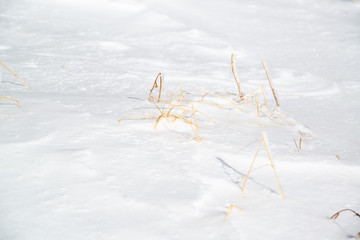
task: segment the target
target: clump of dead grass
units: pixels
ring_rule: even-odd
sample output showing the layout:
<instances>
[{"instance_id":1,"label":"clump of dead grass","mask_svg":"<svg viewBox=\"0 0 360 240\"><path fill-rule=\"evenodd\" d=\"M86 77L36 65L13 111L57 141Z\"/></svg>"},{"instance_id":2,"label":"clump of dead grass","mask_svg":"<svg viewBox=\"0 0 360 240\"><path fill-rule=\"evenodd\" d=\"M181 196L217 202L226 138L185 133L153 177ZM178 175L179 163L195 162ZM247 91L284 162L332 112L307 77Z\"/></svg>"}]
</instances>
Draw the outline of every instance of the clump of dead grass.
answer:
<instances>
[{"instance_id":1,"label":"clump of dead grass","mask_svg":"<svg viewBox=\"0 0 360 240\"><path fill-rule=\"evenodd\" d=\"M162 92L163 78L160 72L156 77L148 97L149 102L152 103L159 112L158 114L148 115L143 115L125 116L118 121L120 122L125 119L130 118L141 118L148 119L155 118L156 120L154 125L154 129L156 129L159 123L163 120L170 122L181 121L188 125L192 130L195 136L194 139L198 142L200 142L198 119L200 115L209 121L214 123L214 121L194 106L195 103L203 103L212 104L205 101L204 98L207 94L212 94L210 93L198 91L203 94L202 99L194 101L189 101L185 99L185 94L189 94L191 92L184 92L180 87L173 93L167 94L162 96ZM154 96L155 89L158 89L158 93ZM220 105L217 107L221 107Z\"/></svg>"},{"instance_id":2,"label":"clump of dead grass","mask_svg":"<svg viewBox=\"0 0 360 240\"><path fill-rule=\"evenodd\" d=\"M267 68L264 61L262 62L267 78L269 86L274 98L276 106L271 110L268 100L266 96L265 86L261 84L254 90L246 95L241 88L235 65L234 54L231 54L231 65L238 92L238 94L229 92L219 93L215 93L195 90L189 91L183 91L181 87L176 88L174 92L164 93L163 85L164 81L162 73L157 74L149 93L148 100L158 112L154 114L126 116L122 117L119 122L130 118L151 119L155 119L154 128L155 130L161 121L171 122L181 121L190 127L194 135L193 139L199 142L201 141L199 119L215 123L214 120L199 110L199 105L204 104L213 107L226 110L231 109L235 109L245 114L249 114L243 109L253 109L259 121L242 121L230 120L233 122L243 124L249 124L263 127L269 122L279 125L288 126L297 126L302 124L291 119L287 114L283 113L279 110L280 105ZM261 139L253 141L243 148L240 151L255 143L260 143L246 176L237 183L243 182L240 190L244 191L250 174L257 170L270 165L272 169L283 198L285 197L284 192L282 187L270 153L268 144L264 132L262 132ZM256 158L263 147L265 148L269 163L259 167L254 168ZM313 137L308 134L306 135L299 130L300 135L299 140L293 139L298 151L302 150L303 143L304 139ZM240 207L234 204L230 204L226 212L225 220L228 218L235 208L242 210Z\"/></svg>"},{"instance_id":3,"label":"clump of dead grass","mask_svg":"<svg viewBox=\"0 0 360 240\"><path fill-rule=\"evenodd\" d=\"M240 81L236 72L235 61L235 55L231 54L231 64L232 70L239 94L231 93L227 92L223 93L215 93L204 91L199 91L195 90L189 91L183 91L180 86L173 92L164 94L163 83L164 81L162 73L158 73L153 83L148 96L149 103L152 103L159 113L155 114L136 115L130 116L125 116L118 121L120 122L125 119L132 118L155 119L154 129L156 129L159 123L164 120L168 122L172 122L181 121L187 124L191 128L194 135L194 139L199 142L201 138L199 135L199 118L204 118L208 121L215 123L212 119L199 110L199 104L203 104L222 109L236 109L243 112L243 106L250 105L255 107L256 116L259 118L259 121L239 121L233 120L232 122L244 124L248 124L264 126L262 119L266 118L275 124L282 125L296 125L301 123L287 120L290 118L285 113L281 113L278 109L280 105L271 81L268 70L263 60L262 63L277 106L272 110L270 110L265 91L264 85L259 86L249 94L245 95L240 86ZM212 100L208 100L210 96ZM220 101L213 101L217 99Z\"/></svg>"}]
</instances>

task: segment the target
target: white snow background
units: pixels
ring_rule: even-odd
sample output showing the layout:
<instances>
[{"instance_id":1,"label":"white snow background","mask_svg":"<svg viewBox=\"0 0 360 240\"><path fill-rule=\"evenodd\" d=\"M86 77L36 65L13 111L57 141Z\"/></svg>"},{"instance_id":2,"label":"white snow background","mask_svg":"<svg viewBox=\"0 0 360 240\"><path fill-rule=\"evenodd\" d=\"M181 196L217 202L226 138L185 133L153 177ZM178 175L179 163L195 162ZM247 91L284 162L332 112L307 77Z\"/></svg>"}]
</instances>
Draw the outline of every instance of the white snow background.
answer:
<instances>
[{"instance_id":1,"label":"white snow background","mask_svg":"<svg viewBox=\"0 0 360 240\"><path fill-rule=\"evenodd\" d=\"M183 239L355 239L360 229L360 219L349 212L342 213L335 221L328 218L337 211L347 208L360 212L360 121L360 2L348 0L253 0L162 1L158 0L0 0L0 61L10 68L31 87L26 88L4 68L0 65L0 95L20 100L21 109L12 101L3 98L0 103L0 240ZM146 100L157 73L164 73L164 92L170 93L180 84L185 91L201 90L216 93L237 92L229 57L236 53L237 72L244 92L248 94L261 84L265 86L271 110L276 106L261 62L265 60L282 108L277 110L287 114L288 119L297 123L292 125L275 124L264 116L257 117L255 108L242 112L236 109L224 110L209 106L199 106L215 123L199 118L200 143L194 142L192 129L179 121L172 123L162 120L154 131L155 119L128 119L118 122L123 116L153 114L155 106ZM259 144L243 149L250 142L261 139L261 132L266 132L272 158L285 194L283 199L271 166L262 167L251 174L244 192L238 182L246 175ZM256 168L269 163L266 152L263 148L255 162ZM299 130L306 134L301 151L297 150L293 139L299 140ZM231 213L226 210L232 203L235 207ZM251 124L262 121L262 126Z\"/></svg>"}]
</instances>

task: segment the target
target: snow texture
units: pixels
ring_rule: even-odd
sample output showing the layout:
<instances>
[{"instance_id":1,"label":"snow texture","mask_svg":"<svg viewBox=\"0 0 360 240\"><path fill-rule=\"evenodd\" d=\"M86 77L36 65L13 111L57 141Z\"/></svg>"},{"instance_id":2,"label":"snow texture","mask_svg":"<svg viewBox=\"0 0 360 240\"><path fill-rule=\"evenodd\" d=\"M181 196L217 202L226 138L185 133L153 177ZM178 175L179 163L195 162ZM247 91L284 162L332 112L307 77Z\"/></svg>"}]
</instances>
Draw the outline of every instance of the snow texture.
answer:
<instances>
[{"instance_id":1,"label":"snow texture","mask_svg":"<svg viewBox=\"0 0 360 240\"><path fill-rule=\"evenodd\" d=\"M11 69L31 87L27 89L9 72L0 65L0 95L20 100L21 108L13 101L2 98L0 105L0 239L8 240L175 239L278 239L355 239L360 229L360 219L349 212L342 213L335 221L328 218L338 211L347 208L360 212L360 129L359 124L360 110L360 2L348 0L271 0L242 1L226 0L171 1L151 0L0 0L0 61ZM161 71L164 76L163 94L172 93L180 84L184 91L208 91L236 100L237 89L231 69L230 58L232 53L236 54L236 67L243 91L248 95L260 85L264 86L270 111L275 113L272 118L264 105L261 90L259 117L253 96L247 104L239 103L239 109L214 95L205 96L209 102L226 105L225 109L198 103L194 107L211 118L214 123L197 113L201 142L194 141L194 132L188 124L180 120L172 123L163 119L154 131L155 119L132 118L117 122L124 116L155 114L160 113L147 98L156 75ZM274 166L273 170L264 145L260 150L244 190L243 183L262 139L261 132L265 133ZM281 108L276 107L261 60L266 62ZM284 192L283 199L274 172L275 168ZM197 94L186 94L186 98L194 100Z\"/></svg>"}]
</instances>

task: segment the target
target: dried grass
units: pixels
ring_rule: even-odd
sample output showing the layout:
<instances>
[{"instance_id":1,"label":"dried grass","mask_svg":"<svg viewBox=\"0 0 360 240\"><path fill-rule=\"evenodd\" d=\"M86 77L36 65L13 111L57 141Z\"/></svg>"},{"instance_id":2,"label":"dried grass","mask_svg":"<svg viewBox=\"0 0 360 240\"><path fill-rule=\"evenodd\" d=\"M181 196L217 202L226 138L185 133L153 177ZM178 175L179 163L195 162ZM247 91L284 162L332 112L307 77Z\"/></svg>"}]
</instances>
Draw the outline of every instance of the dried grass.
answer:
<instances>
[{"instance_id":1,"label":"dried grass","mask_svg":"<svg viewBox=\"0 0 360 240\"><path fill-rule=\"evenodd\" d=\"M314 138L311 134L307 133L304 133L299 130L298 131L298 132L300 136L298 142L298 144L295 139L294 137L293 139L295 144L298 151L299 153L303 148L303 144L305 140L310 140Z\"/></svg>"},{"instance_id":2,"label":"dried grass","mask_svg":"<svg viewBox=\"0 0 360 240\"><path fill-rule=\"evenodd\" d=\"M265 147L272 167L277 180L277 182L281 191L281 193L283 197L284 198L285 198L283 190L279 180L279 178L275 169L270 153L267 142L266 141L263 131L262 134L262 138L264 142Z\"/></svg>"},{"instance_id":3,"label":"dried grass","mask_svg":"<svg viewBox=\"0 0 360 240\"><path fill-rule=\"evenodd\" d=\"M293 138L294 142L298 152L300 151L300 150L296 142L295 138Z\"/></svg>"},{"instance_id":4,"label":"dried grass","mask_svg":"<svg viewBox=\"0 0 360 240\"><path fill-rule=\"evenodd\" d=\"M2 63L0 61L0 65L1 65L13 75L26 87L29 88L29 86L16 74L9 68Z\"/></svg>"},{"instance_id":5,"label":"dried grass","mask_svg":"<svg viewBox=\"0 0 360 240\"><path fill-rule=\"evenodd\" d=\"M232 54L231 57L231 61L232 71L237 84L238 89L239 93L241 99L243 99L244 94L243 93L241 89L239 80L236 72L234 60L234 54Z\"/></svg>"},{"instance_id":6,"label":"dried grass","mask_svg":"<svg viewBox=\"0 0 360 240\"><path fill-rule=\"evenodd\" d=\"M269 113L270 111L270 110L267 104L266 96L265 92L264 87L265 86L261 85L263 96L264 100L264 104L268 111Z\"/></svg>"},{"instance_id":7,"label":"dried grass","mask_svg":"<svg viewBox=\"0 0 360 240\"><path fill-rule=\"evenodd\" d=\"M203 104L225 110L230 109L236 109L243 112L243 109L250 109L241 107L247 105L256 108L256 117L270 120L275 124L285 126L300 125L301 123L289 120L291 119L287 114L279 112L279 103L266 66L264 60L262 63L266 73L268 81L276 103L276 107L271 111L266 97L264 84L259 86L245 97L241 89L239 79L235 70L234 53L231 56L231 64L232 70L238 89L238 94L229 92L219 93L213 93L205 91L183 91L180 85L173 92L164 94L163 83L163 77L161 73L157 74L149 93L148 99L160 113L156 114L127 116L120 119L119 122L125 119L134 118L155 119L154 128L155 130L162 121L166 121L170 123L181 121L190 127L195 141L201 142L200 132L201 126L201 120L203 120L215 123L212 119L197 108ZM284 192L272 159L270 153L268 144L262 132L262 140L253 141L237 152L239 152L257 142L261 143L256 152L246 176L239 181L245 180L241 188L244 192L250 174L256 170L271 165L278 185L281 192L282 197L284 197ZM264 145L270 163L260 167L254 168L258 154ZM299 153L302 149L304 139L311 137L311 135L302 133L299 129L300 137L299 142L292 138ZM250 121L231 121L229 122L244 124L250 124L263 127L265 123ZM228 213L225 218L231 213L234 207L240 208L231 204L228 208ZM155 89L159 89L156 94ZM236 97L240 95L240 98Z\"/></svg>"},{"instance_id":8,"label":"dried grass","mask_svg":"<svg viewBox=\"0 0 360 240\"><path fill-rule=\"evenodd\" d=\"M158 104L161 98L162 85L163 81L162 75L160 72L155 79L154 83L150 91L149 96L149 101L151 101L153 97L152 98L152 93L154 89L155 88L159 88L158 100ZM158 84L158 83L158 78L160 82L160 84Z\"/></svg>"},{"instance_id":9,"label":"dried grass","mask_svg":"<svg viewBox=\"0 0 360 240\"><path fill-rule=\"evenodd\" d=\"M238 209L242 211L244 210L238 206L234 204L230 204L228 208L226 210L225 219L224 217L225 222L229 217L231 213L232 214L234 208Z\"/></svg>"},{"instance_id":10,"label":"dried grass","mask_svg":"<svg viewBox=\"0 0 360 240\"><path fill-rule=\"evenodd\" d=\"M279 106L281 105L279 103L274 89L270 78L269 73L264 61L262 61L263 66L265 70L269 83L270 86L274 96L275 102L276 100L276 105Z\"/></svg>"},{"instance_id":11,"label":"dried grass","mask_svg":"<svg viewBox=\"0 0 360 240\"><path fill-rule=\"evenodd\" d=\"M0 96L0 101L3 97L3 99L7 99L13 101L15 101L21 109L21 105L19 101L15 99L10 98L5 96Z\"/></svg>"},{"instance_id":12,"label":"dried grass","mask_svg":"<svg viewBox=\"0 0 360 240\"><path fill-rule=\"evenodd\" d=\"M250 167L246 176L239 181L237 182L240 183L245 177L245 180L241 190L244 191L247 181L251 173L255 171L253 169L255 162L255 161L262 147L265 146L265 147L269 161L270 161L270 165L272 168L274 172L279 188L281 192L282 197L285 198L284 194L283 189L280 183L279 178L272 160L269 149L268 144L265 137L263 131L262 133L262 139L261 143L256 152ZM255 143L255 141L254 141L249 144L246 147L250 145L251 144ZM264 167L264 166L260 167L260 168ZM264 165L266 166L268 165Z\"/></svg>"},{"instance_id":13,"label":"dried grass","mask_svg":"<svg viewBox=\"0 0 360 240\"><path fill-rule=\"evenodd\" d=\"M1 65L8 71L18 79L25 87L29 88L29 86L16 74L9 68L1 62L0 61L0 65ZM21 108L21 105L19 101L15 99L8 97L4 96L0 96L0 100L3 99L11 100L12 101L16 102L19 107Z\"/></svg>"},{"instance_id":14,"label":"dried grass","mask_svg":"<svg viewBox=\"0 0 360 240\"><path fill-rule=\"evenodd\" d=\"M202 97L201 100L195 101L186 101L185 96L186 92L182 91L180 86L177 88L176 92L164 95L162 95L162 86L163 82L161 73L159 73L156 78L150 91L148 99L155 107L159 112L159 114L140 115L126 116L122 117L119 122L129 118L139 118L148 119L155 118L156 120L154 125L154 129L156 129L160 122L164 119L169 122L174 122L180 120L189 125L192 130L193 134L195 135L194 139L198 142L200 142L201 138L199 135L198 115L200 115L207 119L210 122L215 123L213 120L194 106L194 103L201 103L212 104L204 101L204 97L207 95L212 95L220 97L219 95L206 92L198 91L198 93L202 93ZM153 96L154 90L155 88L159 88L158 96ZM230 103L234 103L231 100L227 99ZM219 105L211 104L215 106L223 107Z\"/></svg>"},{"instance_id":15,"label":"dried grass","mask_svg":"<svg viewBox=\"0 0 360 240\"><path fill-rule=\"evenodd\" d=\"M259 140L255 140L251 142L246 145L236 152L235 155L239 153L245 149L249 147L255 143L259 142L263 142Z\"/></svg>"},{"instance_id":16,"label":"dried grass","mask_svg":"<svg viewBox=\"0 0 360 240\"><path fill-rule=\"evenodd\" d=\"M256 100L257 114L258 117L260 117L259 103L258 96L259 95L255 94Z\"/></svg>"},{"instance_id":17,"label":"dried grass","mask_svg":"<svg viewBox=\"0 0 360 240\"><path fill-rule=\"evenodd\" d=\"M264 143L264 141L262 141L260 145L255 154L254 158L247 174L242 188L241 189L243 192L244 190L249 176L252 171L252 169L255 163L256 158Z\"/></svg>"},{"instance_id":18,"label":"dried grass","mask_svg":"<svg viewBox=\"0 0 360 240\"><path fill-rule=\"evenodd\" d=\"M347 211L349 211L355 214L353 215L356 216L360 218L360 214L351 209L345 209L341 210L337 212L329 218L334 220L337 219L340 214L341 213Z\"/></svg>"},{"instance_id":19,"label":"dried grass","mask_svg":"<svg viewBox=\"0 0 360 240\"><path fill-rule=\"evenodd\" d=\"M265 92L265 89L263 85L258 86L256 89L246 96L245 97L241 89L239 80L235 68L234 54L231 55L231 66L238 88L240 98L235 100L231 99L237 94L228 92L222 93L213 93L205 91L183 91L179 85L174 92L163 94L163 78L162 73L158 73L149 92L148 100L158 109L159 114L127 116L120 119L119 122L128 118L141 118L148 119L155 118L156 120L154 127L155 130L159 123L164 119L169 122L173 122L180 120L189 125L195 135L194 140L200 141L199 132L200 127L198 123L198 118L200 115L209 121L215 123L212 119L200 111L199 109L195 108L195 104L204 104L226 110L229 109L235 108L242 112L241 104L242 105L250 104L256 106L256 113L258 117L265 117L271 120L276 124L281 125L296 125L301 123L288 121L286 115L277 111L277 109L270 111ZM278 107L279 105L275 92L270 79L268 71L263 60L263 65L267 75L271 90L272 90ZM264 124L260 122L246 121L231 121L236 123L257 125L258 126L264 126ZM186 99L186 96L191 96L190 100ZM155 89L158 89L158 93L155 93ZM263 100L261 100L259 96L262 96ZM211 99L208 98L210 95Z\"/></svg>"}]
</instances>

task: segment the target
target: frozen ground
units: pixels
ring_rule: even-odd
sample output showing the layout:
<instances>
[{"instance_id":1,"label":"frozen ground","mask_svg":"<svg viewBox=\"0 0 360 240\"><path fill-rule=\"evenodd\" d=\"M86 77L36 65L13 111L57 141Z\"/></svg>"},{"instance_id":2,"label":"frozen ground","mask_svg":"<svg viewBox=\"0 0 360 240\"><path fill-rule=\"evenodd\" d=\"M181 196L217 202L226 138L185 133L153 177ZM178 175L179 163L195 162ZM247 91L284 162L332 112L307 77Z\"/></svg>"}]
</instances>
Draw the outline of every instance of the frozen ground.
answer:
<instances>
[{"instance_id":1,"label":"frozen ground","mask_svg":"<svg viewBox=\"0 0 360 240\"><path fill-rule=\"evenodd\" d=\"M360 219L343 212L335 222L328 218L340 209L350 208L360 212L360 129L359 125L360 107L360 2L348 0L241 1L227 0L189 1L94 0L88 1L52 0L0 0L0 61L16 72L31 88L26 88L0 65L0 95L19 99L23 108L18 108L14 102L4 99L0 103L0 240L70 239L74 240L105 239L355 239L360 229ZM260 60L266 60L282 108L277 111L288 114L282 119L296 124L278 124L262 115L258 118L254 102L227 110L201 105L195 106L214 120L215 124L199 116L201 143L192 140L194 133L187 125L178 121L172 124L163 120L154 131L155 120L129 119L117 123L122 116L157 113L147 96L157 73L163 71L165 78L164 91L169 94L181 83L183 90L200 90L220 93L237 92L230 65L230 53L236 53L237 71L246 95L263 83L271 110L275 106ZM243 193L240 188L260 142L243 149L250 142L261 139L261 132L266 132L271 153L285 195L282 199L272 168L267 166L252 172ZM257 159L256 168L268 163L266 152L263 148ZM297 151L293 138L299 140L299 129L305 135L301 152ZM235 207L225 220L227 209L232 203L243 210Z\"/></svg>"}]
</instances>

